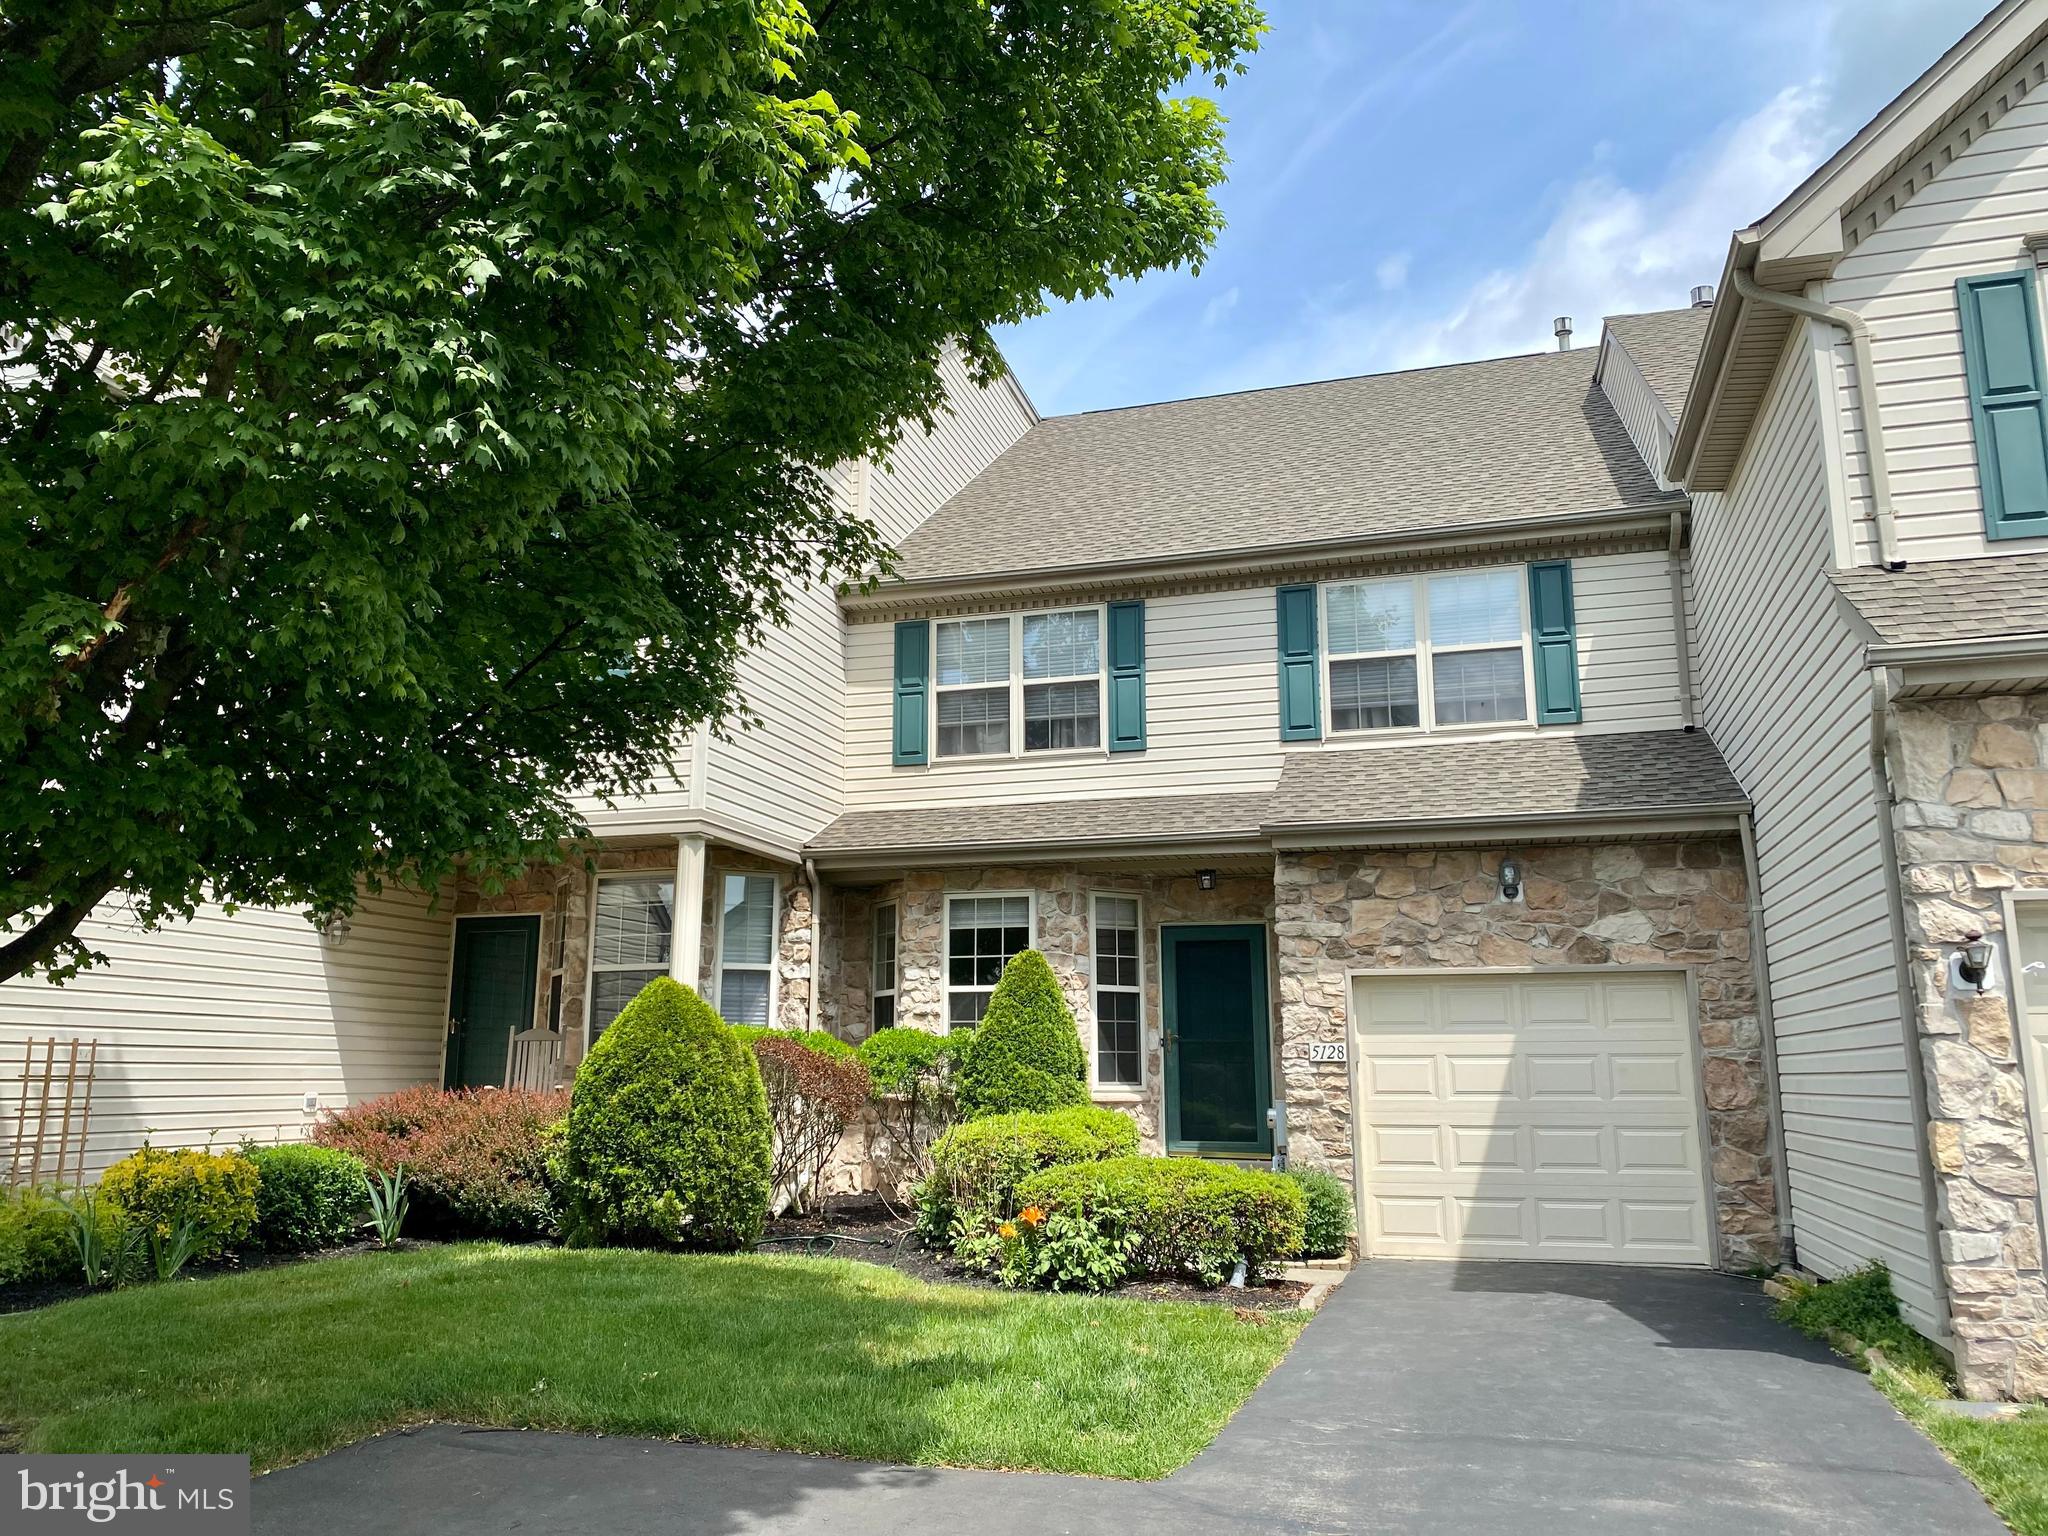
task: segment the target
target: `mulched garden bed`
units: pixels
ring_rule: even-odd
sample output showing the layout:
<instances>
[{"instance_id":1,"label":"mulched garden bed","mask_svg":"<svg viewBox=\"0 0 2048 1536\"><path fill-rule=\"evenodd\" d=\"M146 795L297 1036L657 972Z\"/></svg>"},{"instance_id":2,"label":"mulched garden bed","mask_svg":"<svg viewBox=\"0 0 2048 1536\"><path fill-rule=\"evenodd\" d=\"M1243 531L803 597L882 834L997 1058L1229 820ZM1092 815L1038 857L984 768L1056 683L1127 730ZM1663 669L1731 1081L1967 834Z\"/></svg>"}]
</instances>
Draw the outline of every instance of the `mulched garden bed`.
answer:
<instances>
[{"instance_id":1,"label":"mulched garden bed","mask_svg":"<svg viewBox=\"0 0 2048 1536\"><path fill-rule=\"evenodd\" d=\"M844 1196L831 1202L823 1214L798 1218L771 1218L757 1252L830 1257L886 1265L926 1282L999 1289L994 1280L964 1271L944 1250L927 1248L915 1234L909 1214L894 1215L878 1201ZM1284 1310L1298 1307L1310 1286L1287 1282L1208 1289L1182 1282L1144 1279L1128 1282L1110 1294L1138 1300L1177 1301L1263 1310Z\"/></svg>"}]
</instances>

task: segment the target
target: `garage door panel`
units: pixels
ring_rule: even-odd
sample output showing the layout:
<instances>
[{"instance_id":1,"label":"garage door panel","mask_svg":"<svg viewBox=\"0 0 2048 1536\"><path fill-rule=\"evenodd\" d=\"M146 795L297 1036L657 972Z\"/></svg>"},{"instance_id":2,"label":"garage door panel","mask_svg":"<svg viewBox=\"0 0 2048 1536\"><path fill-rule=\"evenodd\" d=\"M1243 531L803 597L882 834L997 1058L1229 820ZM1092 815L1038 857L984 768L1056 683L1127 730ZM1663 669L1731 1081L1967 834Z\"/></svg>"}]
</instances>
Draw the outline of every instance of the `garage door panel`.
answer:
<instances>
[{"instance_id":1,"label":"garage door panel","mask_svg":"<svg viewBox=\"0 0 2048 1536\"><path fill-rule=\"evenodd\" d=\"M1687 998L1682 977L1673 976L1396 980L1360 978L1353 989L1365 1236L1372 1252L1393 1256L1477 1256L1584 1261L1705 1264L1711 1259Z\"/></svg>"}]
</instances>

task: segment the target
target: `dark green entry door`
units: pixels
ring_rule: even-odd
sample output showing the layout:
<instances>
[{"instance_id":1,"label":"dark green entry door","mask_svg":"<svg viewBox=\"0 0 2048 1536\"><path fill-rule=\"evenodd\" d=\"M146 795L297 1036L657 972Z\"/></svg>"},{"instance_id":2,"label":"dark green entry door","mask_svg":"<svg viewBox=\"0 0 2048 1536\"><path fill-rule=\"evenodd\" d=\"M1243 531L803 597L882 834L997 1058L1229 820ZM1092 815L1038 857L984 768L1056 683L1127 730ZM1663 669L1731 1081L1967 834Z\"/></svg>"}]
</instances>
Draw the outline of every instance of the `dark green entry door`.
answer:
<instances>
[{"instance_id":1,"label":"dark green entry door","mask_svg":"<svg viewBox=\"0 0 2048 1536\"><path fill-rule=\"evenodd\" d=\"M540 925L539 915L463 917L457 918L444 1085L451 1087L501 1086L511 1034L531 1026L535 1004Z\"/></svg>"},{"instance_id":2,"label":"dark green entry door","mask_svg":"<svg viewBox=\"0 0 2048 1536\"><path fill-rule=\"evenodd\" d=\"M1161 932L1166 1068L1167 1139L1170 1150L1233 1154L1266 1154L1272 1149L1265 1113L1271 1102L1265 931L1254 925L1164 927Z\"/></svg>"}]
</instances>

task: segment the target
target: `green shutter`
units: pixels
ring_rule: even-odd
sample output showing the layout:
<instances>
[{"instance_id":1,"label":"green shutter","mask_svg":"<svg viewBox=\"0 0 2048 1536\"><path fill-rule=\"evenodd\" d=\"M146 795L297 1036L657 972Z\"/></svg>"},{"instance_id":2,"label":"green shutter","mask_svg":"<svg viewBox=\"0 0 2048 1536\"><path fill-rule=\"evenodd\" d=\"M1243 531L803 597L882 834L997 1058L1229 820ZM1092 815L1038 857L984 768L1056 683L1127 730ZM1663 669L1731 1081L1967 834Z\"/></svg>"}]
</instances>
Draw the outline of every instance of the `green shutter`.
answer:
<instances>
[{"instance_id":1,"label":"green shutter","mask_svg":"<svg viewBox=\"0 0 2048 1536\"><path fill-rule=\"evenodd\" d=\"M1998 539L2048 535L2048 373L2045 369L2032 263L2025 269L1962 278L1957 285L1963 348L1974 423L1987 538Z\"/></svg>"},{"instance_id":2,"label":"green shutter","mask_svg":"<svg viewBox=\"0 0 2048 1536\"><path fill-rule=\"evenodd\" d=\"M1146 744L1145 673L1145 604L1135 600L1111 603L1107 605L1109 706L1108 713L1108 749L1112 752L1144 751Z\"/></svg>"},{"instance_id":3,"label":"green shutter","mask_svg":"<svg viewBox=\"0 0 2048 1536\"><path fill-rule=\"evenodd\" d=\"M1577 723L1581 718L1571 571L1569 560L1533 563L1529 567L1530 610L1536 692L1536 720L1539 725Z\"/></svg>"},{"instance_id":4,"label":"green shutter","mask_svg":"<svg viewBox=\"0 0 2048 1536\"><path fill-rule=\"evenodd\" d=\"M894 650L894 698L893 763L897 765L922 765L928 761L928 724L929 624L924 621L904 621L895 625Z\"/></svg>"},{"instance_id":5,"label":"green shutter","mask_svg":"<svg viewBox=\"0 0 2048 1536\"><path fill-rule=\"evenodd\" d=\"M1316 588L1312 583L1278 587L1276 593L1280 718L1281 740L1312 740L1321 738L1320 669Z\"/></svg>"}]
</instances>

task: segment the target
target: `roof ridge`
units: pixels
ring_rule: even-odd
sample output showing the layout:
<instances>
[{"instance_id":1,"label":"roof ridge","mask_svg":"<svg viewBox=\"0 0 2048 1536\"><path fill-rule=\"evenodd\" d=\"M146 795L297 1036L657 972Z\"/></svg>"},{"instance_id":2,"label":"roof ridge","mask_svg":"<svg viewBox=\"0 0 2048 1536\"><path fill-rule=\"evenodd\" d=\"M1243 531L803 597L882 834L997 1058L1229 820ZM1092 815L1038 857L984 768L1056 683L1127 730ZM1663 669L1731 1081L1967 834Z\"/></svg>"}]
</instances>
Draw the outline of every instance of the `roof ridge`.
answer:
<instances>
[{"instance_id":1,"label":"roof ridge","mask_svg":"<svg viewBox=\"0 0 2048 1536\"><path fill-rule=\"evenodd\" d=\"M1543 362L1576 356L1589 357L1595 349L1575 347L1564 351L1536 351L1350 374L1179 397L1042 416L1039 426L1094 417L1198 403L1380 379L1388 379L1514 362Z\"/></svg>"}]
</instances>

